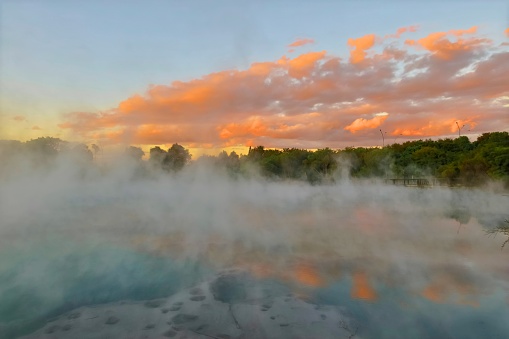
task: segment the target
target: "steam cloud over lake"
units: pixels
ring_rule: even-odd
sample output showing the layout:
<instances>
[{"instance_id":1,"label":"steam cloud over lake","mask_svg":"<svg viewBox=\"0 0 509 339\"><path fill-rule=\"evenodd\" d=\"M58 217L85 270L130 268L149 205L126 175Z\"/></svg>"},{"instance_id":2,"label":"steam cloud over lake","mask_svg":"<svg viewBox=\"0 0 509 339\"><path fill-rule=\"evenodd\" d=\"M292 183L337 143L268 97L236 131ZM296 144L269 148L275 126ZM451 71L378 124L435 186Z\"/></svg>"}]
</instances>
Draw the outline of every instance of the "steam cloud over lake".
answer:
<instances>
[{"instance_id":1,"label":"steam cloud over lake","mask_svg":"<svg viewBox=\"0 0 509 339\"><path fill-rule=\"evenodd\" d=\"M485 231L501 225L507 217L509 198L492 189L436 188L424 189L390 186L374 181L354 181L344 177L331 184L314 186L295 181L270 181L258 177L233 179L225 174L196 164L178 173L140 173L139 168L125 159L104 167L79 167L62 158L52 168L32 169L25 167L3 171L0 186L0 337L13 337L35 333L58 337L70 337L84 325L70 318L68 331L43 332L50 328L49 320L77 309L84 314L91 311L87 307L99 304L115 313L110 328L127 326L121 315L128 317L129 312L152 312L153 308L143 306L147 300L166 298L173 303L186 290L198 285L206 298L212 298L214 282L231 269L249 281L231 279L247 286L238 302L229 295L215 300L211 305L234 306L233 312L251 312L247 305L272 301L272 308L245 316L262 328L268 328L271 315L278 324L278 333L299 333L297 321L280 321L281 317L292 318L294 310L286 309L284 298L311 318L319 334L322 329L319 314L327 315L339 335L370 338L419 337L502 337L509 332L509 271L507 267L508 248L501 250L504 236L488 236ZM155 314L175 324L181 321L175 333L219 335L185 325L196 320L172 313L166 316L161 305ZM148 319L139 330L130 330L134 337L163 335L153 332L159 325L146 329ZM238 314L239 330L231 335L248 337L247 325ZM187 316L206 317L197 309ZM328 309L318 314L320 306Z\"/></svg>"}]
</instances>

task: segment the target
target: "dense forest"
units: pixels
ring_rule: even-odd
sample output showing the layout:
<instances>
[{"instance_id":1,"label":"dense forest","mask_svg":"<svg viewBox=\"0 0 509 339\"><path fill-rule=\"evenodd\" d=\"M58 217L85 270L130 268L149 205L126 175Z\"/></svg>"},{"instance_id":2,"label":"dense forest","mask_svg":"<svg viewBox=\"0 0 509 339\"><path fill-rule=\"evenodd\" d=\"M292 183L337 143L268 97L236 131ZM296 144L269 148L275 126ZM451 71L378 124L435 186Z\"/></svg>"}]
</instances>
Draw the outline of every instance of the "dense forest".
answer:
<instances>
[{"instance_id":1,"label":"dense forest","mask_svg":"<svg viewBox=\"0 0 509 339\"><path fill-rule=\"evenodd\" d=\"M177 172L187 166L198 165L207 165L226 172L233 177L251 176L255 173L273 180L303 180L313 184L332 182L341 177L362 178L437 178L451 185L461 185L472 186L481 185L490 180L500 181L509 188L509 132L493 132L481 134L473 143L466 136L450 139L408 141L403 143L396 143L380 148L350 147L340 150L326 149L310 150L293 148L277 149L267 149L262 146L251 148L247 155L239 155L234 152L228 153L224 151L217 156L204 156L192 161L189 151L179 144L174 144L167 150L155 146L147 155L141 148L131 146L125 149L125 158L137 164L143 172L158 171ZM0 141L0 170L26 155L25 166L49 166L57 159L57 155L65 155L80 164L92 163L101 151L97 145L88 146L83 144L70 143L57 138L45 137L24 142L14 141Z\"/></svg>"}]
</instances>

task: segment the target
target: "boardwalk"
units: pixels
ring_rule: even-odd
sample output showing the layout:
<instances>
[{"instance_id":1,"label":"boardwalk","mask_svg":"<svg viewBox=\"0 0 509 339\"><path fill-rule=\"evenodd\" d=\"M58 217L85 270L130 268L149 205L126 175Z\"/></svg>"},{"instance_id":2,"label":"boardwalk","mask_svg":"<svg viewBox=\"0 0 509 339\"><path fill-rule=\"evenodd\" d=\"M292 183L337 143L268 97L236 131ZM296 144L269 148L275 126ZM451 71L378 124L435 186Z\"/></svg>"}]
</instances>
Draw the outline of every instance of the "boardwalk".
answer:
<instances>
[{"instance_id":1,"label":"boardwalk","mask_svg":"<svg viewBox=\"0 0 509 339\"><path fill-rule=\"evenodd\" d=\"M430 179L424 178L404 178L402 179L396 178L392 179L385 179L385 183L394 185L398 186L413 187L425 187L448 186L453 186L449 181L445 179L429 178Z\"/></svg>"}]
</instances>

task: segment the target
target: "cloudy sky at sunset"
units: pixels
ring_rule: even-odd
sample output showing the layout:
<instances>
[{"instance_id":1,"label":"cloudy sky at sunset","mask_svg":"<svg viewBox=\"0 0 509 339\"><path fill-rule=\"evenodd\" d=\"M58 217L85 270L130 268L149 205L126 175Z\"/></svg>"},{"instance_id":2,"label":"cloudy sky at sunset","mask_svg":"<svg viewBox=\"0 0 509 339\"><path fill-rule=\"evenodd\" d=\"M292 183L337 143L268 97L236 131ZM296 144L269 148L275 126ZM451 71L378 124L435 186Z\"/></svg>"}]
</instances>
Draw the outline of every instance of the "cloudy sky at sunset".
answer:
<instances>
[{"instance_id":1,"label":"cloudy sky at sunset","mask_svg":"<svg viewBox=\"0 0 509 339\"><path fill-rule=\"evenodd\" d=\"M509 131L509 2L505 1L351 1L97 1L28 1L0 0L0 139L26 140L43 136L55 136L67 140L106 145L170 145L177 142L188 147L212 149L252 146L313 148L381 145L381 129L388 143L424 138L454 137L462 125L461 133L473 137L486 131Z\"/></svg>"}]
</instances>

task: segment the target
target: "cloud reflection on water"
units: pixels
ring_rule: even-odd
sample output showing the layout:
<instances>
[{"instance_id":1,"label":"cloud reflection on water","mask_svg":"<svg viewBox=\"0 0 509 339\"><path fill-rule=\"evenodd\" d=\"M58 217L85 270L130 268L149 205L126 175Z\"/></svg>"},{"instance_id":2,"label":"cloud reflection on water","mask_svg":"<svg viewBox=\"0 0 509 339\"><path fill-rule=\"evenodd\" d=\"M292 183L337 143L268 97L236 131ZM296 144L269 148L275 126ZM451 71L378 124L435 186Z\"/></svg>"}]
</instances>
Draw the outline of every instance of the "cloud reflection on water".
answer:
<instances>
[{"instance_id":1,"label":"cloud reflection on water","mask_svg":"<svg viewBox=\"0 0 509 339\"><path fill-rule=\"evenodd\" d=\"M343 181L335 185L321 186L248 180L235 181L219 176L212 178L199 173L183 173L177 176L132 179L129 175L108 172L104 174L91 173L84 177L35 173L31 176L21 176L2 181L0 237L0 305L12 297L10 309L0 309L0 324L5 328L12 325L11 321L28 321L84 304L124 299L159 297L166 290L169 294L197 282L213 272L232 267L243 268L261 279L273 279L283 282L297 295L311 302L336 304L356 312L375 331L385 311L396 315L404 309L418 321L423 313L433 322L444 307L461 307L469 310L469 314L453 314L454 323L461 323L470 316L480 317L489 323L493 314L485 312L488 302L499 316L506 316L508 287L507 251L500 251L500 238L486 236L485 230L507 217L507 198L491 191L455 189L415 189L387 186L375 183ZM20 312L6 321L16 302L23 310L35 303L37 311ZM493 331L500 334L509 329L503 326ZM393 311L385 310L388 304L393 305Z\"/></svg>"}]
</instances>

